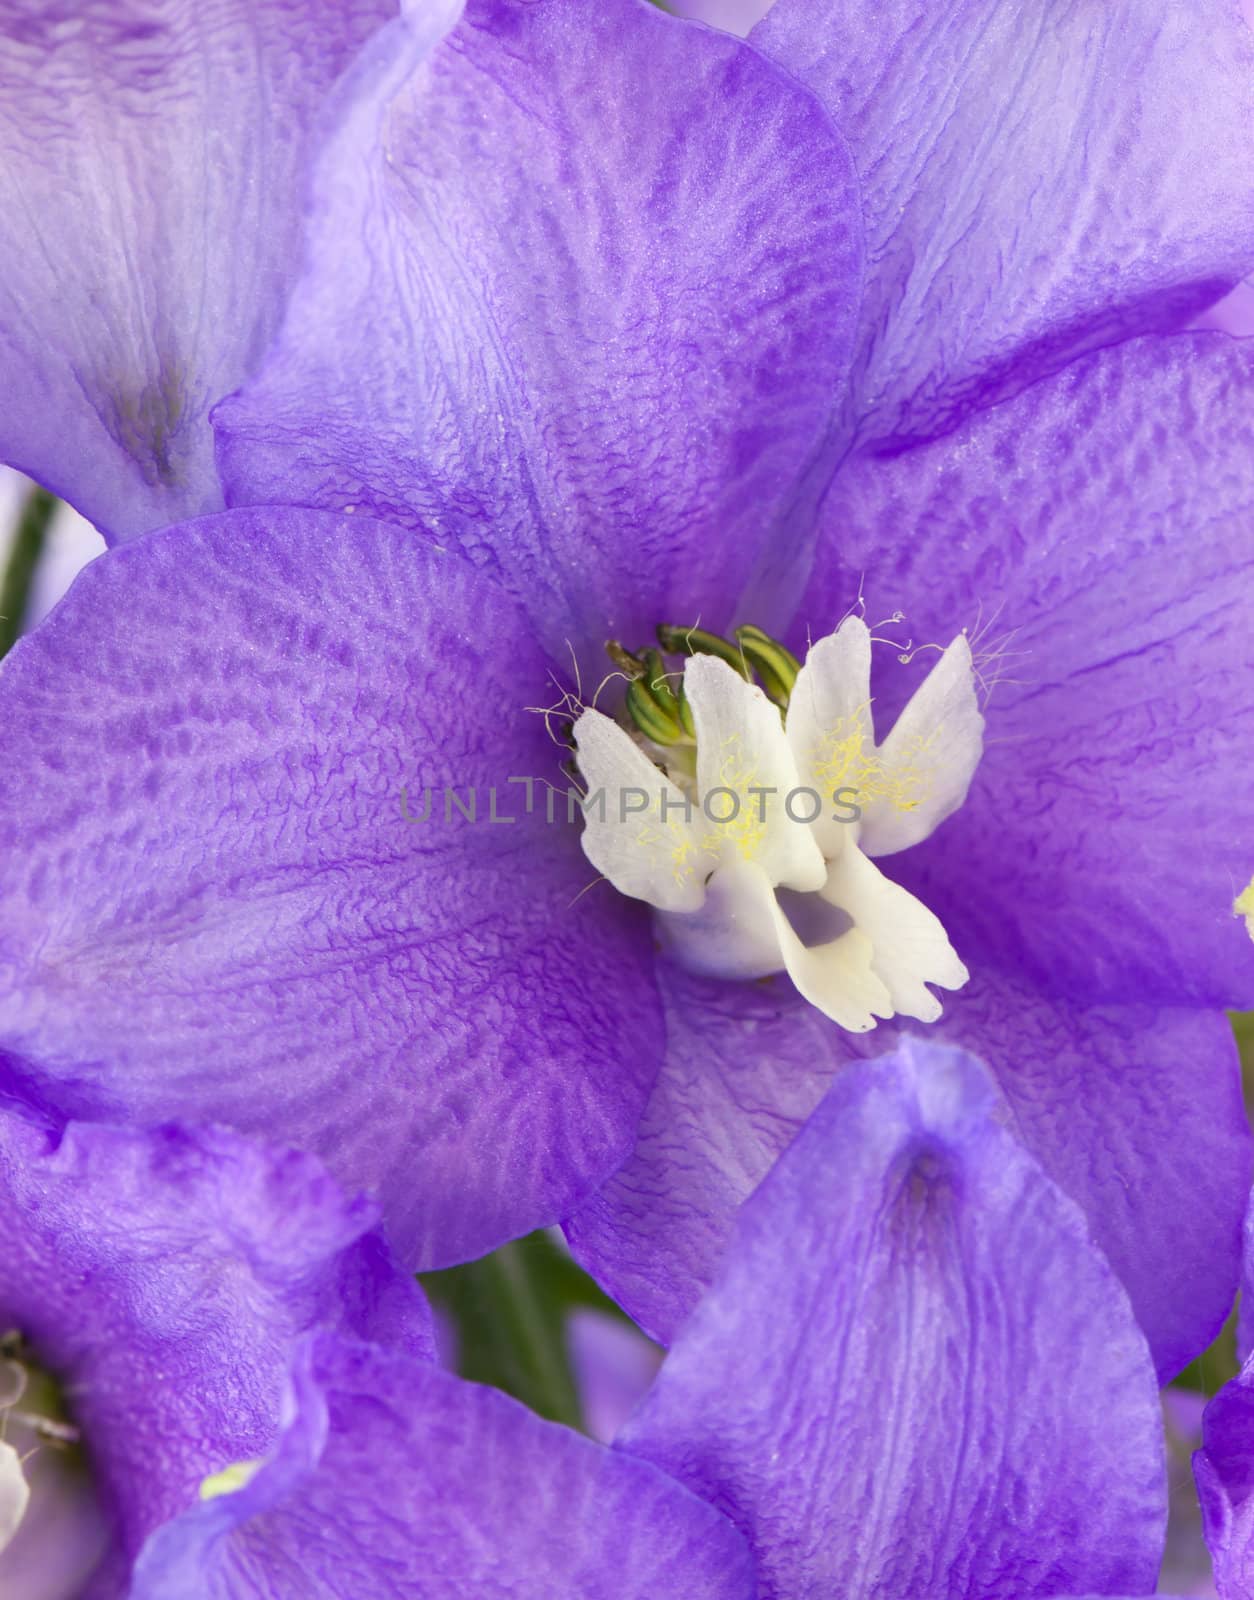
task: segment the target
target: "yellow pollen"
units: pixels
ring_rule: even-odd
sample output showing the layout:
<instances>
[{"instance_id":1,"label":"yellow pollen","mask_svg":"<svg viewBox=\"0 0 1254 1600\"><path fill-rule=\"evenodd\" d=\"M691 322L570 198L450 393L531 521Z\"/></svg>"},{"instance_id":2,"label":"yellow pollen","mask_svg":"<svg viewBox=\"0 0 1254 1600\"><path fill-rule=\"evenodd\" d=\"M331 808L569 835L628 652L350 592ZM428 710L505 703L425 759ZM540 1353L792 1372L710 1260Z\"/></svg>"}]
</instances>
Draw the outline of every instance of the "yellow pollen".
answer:
<instances>
[{"instance_id":1,"label":"yellow pollen","mask_svg":"<svg viewBox=\"0 0 1254 1600\"><path fill-rule=\"evenodd\" d=\"M698 852L688 831L684 808L678 800L668 808L664 822L660 817L650 816L649 820L641 825L638 837L640 846L650 849L669 845L673 879L681 885L693 870L693 858Z\"/></svg>"},{"instance_id":2,"label":"yellow pollen","mask_svg":"<svg viewBox=\"0 0 1254 1600\"><path fill-rule=\"evenodd\" d=\"M758 786L758 764L746 757L741 736L737 733L728 738L723 747L721 764L716 784L710 787L731 790L739 799L739 810L726 822L713 822L703 809L702 816L709 830L701 839L700 848L716 853L730 840L744 861L755 859L766 834L765 805L782 802L778 796L749 794L750 786ZM718 817L730 812L731 802L726 795L719 795L714 810Z\"/></svg>"},{"instance_id":3,"label":"yellow pollen","mask_svg":"<svg viewBox=\"0 0 1254 1600\"><path fill-rule=\"evenodd\" d=\"M204 1478L199 1487L199 1499L206 1501L233 1493L246 1486L264 1463L263 1457L229 1465L218 1472Z\"/></svg>"},{"instance_id":4,"label":"yellow pollen","mask_svg":"<svg viewBox=\"0 0 1254 1600\"><path fill-rule=\"evenodd\" d=\"M698 853L690 837L680 829L672 826L669 830L675 838L672 850L672 862L673 876L676 883L682 883L692 870L692 857Z\"/></svg>"},{"instance_id":5,"label":"yellow pollen","mask_svg":"<svg viewBox=\"0 0 1254 1600\"><path fill-rule=\"evenodd\" d=\"M896 752L892 766L886 764L870 738L867 717L869 702L847 718L842 718L824 737L816 753L813 768L819 788L827 798L843 788L856 790L859 801L883 800L899 812L912 812L925 800L931 785L931 749L942 736L943 726L934 727L929 734L916 736L904 751Z\"/></svg>"}]
</instances>

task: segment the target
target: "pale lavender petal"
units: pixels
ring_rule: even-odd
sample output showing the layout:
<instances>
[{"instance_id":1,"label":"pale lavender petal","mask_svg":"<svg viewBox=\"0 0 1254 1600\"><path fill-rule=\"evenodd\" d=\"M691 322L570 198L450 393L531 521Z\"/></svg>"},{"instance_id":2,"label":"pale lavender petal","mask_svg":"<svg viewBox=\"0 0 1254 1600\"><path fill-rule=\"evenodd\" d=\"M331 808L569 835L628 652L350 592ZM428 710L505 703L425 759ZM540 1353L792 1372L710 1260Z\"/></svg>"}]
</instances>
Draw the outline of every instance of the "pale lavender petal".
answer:
<instances>
[{"instance_id":1,"label":"pale lavender petal","mask_svg":"<svg viewBox=\"0 0 1254 1600\"><path fill-rule=\"evenodd\" d=\"M90 1475L79 1460L69 1459L65 1452L39 1447L36 1441L34 1453L27 1456L23 1467L32 1489L29 1505L18 1531L0 1555L0 1583L6 1600L114 1600L124 1592L126 1561L111 1544L111 1530ZM7 1432L11 1441L23 1432L9 1418ZM25 1450L33 1441L28 1433L20 1442Z\"/></svg>"},{"instance_id":2,"label":"pale lavender petal","mask_svg":"<svg viewBox=\"0 0 1254 1600\"><path fill-rule=\"evenodd\" d=\"M1244 1364L1254 1353L1254 1191L1252 1191L1244 1219L1241 1280L1241 1289L1238 1306L1237 1343L1238 1358Z\"/></svg>"},{"instance_id":3,"label":"pale lavender petal","mask_svg":"<svg viewBox=\"0 0 1254 1600\"><path fill-rule=\"evenodd\" d=\"M244 1489L190 1511L157 1534L142 1557L130 1600L285 1600L297 1593L312 1600L566 1600L755 1600L752 1567L745 1543L725 1519L657 1470L540 1419L499 1392L362 1345L326 1338L308 1342L293 1374L287 1429L276 1453Z\"/></svg>"},{"instance_id":4,"label":"pale lavender petal","mask_svg":"<svg viewBox=\"0 0 1254 1600\"><path fill-rule=\"evenodd\" d=\"M326 94L366 39L396 10L395 0L98 0L66 7L0 2L0 396L0 456L56 490L110 537L121 538L223 505L208 418L209 407L239 384L267 347L301 258L300 225L315 124Z\"/></svg>"},{"instance_id":5,"label":"pale lavender petal","mask_svg":"<svg viewBox=\"0 0 1254 1600\"><path fill-rule=\"evenodd\" d=\"M888 449L949 430L973 409L1023 389L1076 355L1133 335L1183 327L1248 272L1254 256L1254 194L1248 155L1254 144L1254 40L1231 0L1203 0L1186 8L1117 0L1098 6L1077 0L1042 7L1030 0L958 0L940 7L927 0L780 0L750 36L754 44L816 91L851 144L860 177L867 231L868 269L854 397L864 444Z\"/></svg>"},{"instance_id":6,"label":"pale lavender petal","mask_svg":"<svg viewBox=\"0 0 1254 1600\"><path fill-rule=\"evenodd\" d=\"M591 1436L607 1443L611 1441L655 1378L661 1359L661 1351L625 1319L597 1309L577 1307L568 1315L567 1340L584 1422Z\"/></svg>"},{"instance_id":7,"label":"pale lavender petal","mask_svg":"<svg viewBox=\"0 0 1254 1600\"><path fill-rule=\"evenodd\" d=\"M1165 1519L1163 1454L1157 1392L1147 1352L1117 1278L1091 1243L1081 1214L1047 1179L1001 1121L999 1096L981 1065L963 1053L915 1042L889 1058L849 1068L741 1214L713 1287L685 1326L650 1394L620 1437L619 1446L652 1461L727 1514L746 1534L757 1556L761 1600L792 1600L801 1595L856 1595L861 1600L949 1600L1149 1589L1157 1572Z\"/></svg>"},{"instance_id":8,"label":"pale lavender petal","mask_svg":"<svg viewBox=\"0 0 1254 1600\"><path fill-rule=\"evenodd\" d=\"M1244 280L1219 302L1201 315L1197 321L1198 328L1213 328L1236 337L1248 337L1254 333L1254 282Z\"/></svg>"},{"instance_id":9,"label":"pale lavender petal","mask_svg":"<svg viewBox=\"0 0 1254 1600\"><path fill-rule=\"evenodd\" d=\"M282 335L261 376L215 415L228 500L356 507L408 525L468 554L523 599L555 654L572 645L604 673L601 641L615 633L629 641L669 617L724 622L742 587L781 544L801 559L814 498L836 462L831 397L843 384L860 284L861 225L848 154L820 107L766 62L733 38L682 25L638 0L473 0L462 24L427 62L400 23L369 52L318 175L309 272L295 293Z\"/></svg>"},{"instance_id":10,"label":"pale lavender petal","mask_svg":"<svg viewBox=\"0 0 1254 1600\"><path fill-rule=\"evenodd\" d=\"M769 10L773 0L668 0L667 9L677 15L711 26L744 38Z\"/></svg>"},{"instance_id":11,"label":"pale lavender petal","mask_svg":"<svg viewBox=\"0 0 1254 1600\"><path fill-rule=\"evenodd\" d=\"M248 510L170 528L91 565L52 616L0 666L0 720L9 732L0 789L0 1040L9 1079L63 1114L145 1121L173 1116L222 1121L320 1152L346 1184L375 1188L406 1260L426 1267L460 1259L555 1218L624 1159L662 1049L647 928L639 909L613 896L580 896L591 878L563 802L547 822L544 781L563 784L556 750L533 707L552 700L549 666L515 609L464 562L395 527L315 512ZM442 794L446 784L478 811L472 824ZM536 779L531 816L510 775Z\"/></svg>"},{"instance_id":12,"label":"pale lavender petal","mask_svg":"<svg viewBox=\"0 0 1254 1600\"><path fill-rule=\"evenodd\" d=\"M1170 1590L1189 1595L1194 1600L1217 1600L1213 1566L1204 1535L1201 1509L1190 1460L1200 1445L1207 1397L1198 1391L1172 1385L1162 1395L1167 1452L1169 1489L1169 1522L1163 1568L1159 1578L1159 1592Z\"/></svg>"}]
</instances>

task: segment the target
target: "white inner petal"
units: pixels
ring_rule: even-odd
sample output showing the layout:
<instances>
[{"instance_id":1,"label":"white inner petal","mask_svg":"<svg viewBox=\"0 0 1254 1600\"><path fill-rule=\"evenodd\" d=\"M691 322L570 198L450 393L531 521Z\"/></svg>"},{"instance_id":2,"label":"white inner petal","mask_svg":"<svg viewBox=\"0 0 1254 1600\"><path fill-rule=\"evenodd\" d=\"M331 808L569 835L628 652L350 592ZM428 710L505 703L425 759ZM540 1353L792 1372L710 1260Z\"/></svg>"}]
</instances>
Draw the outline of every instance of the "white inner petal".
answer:
<instances>
[{"instance_id":1,"label":"white inner petal","mask_svg":"<svg viewBox=\"0 0 1254 1600\"><path fill-rule=\"evenodd\" d=\"M573 725L579 768L592 803L586 808L582 846L590 862L621 892L667 911L697 911L705 899L705 880L718 862L717 839L711 849L699 811L675 784L653 764L626 731L601 713L587 709Z\"/></svg>"},{"instance_id":2,"label":"white inner petal","mask_svg":"<svg viewBox=\"0 0 1254 1600\"><path fill-rule=\"evenodd\" d=\"M835 857L843 846L850 827L833 816L835 794L843 787L860 791L859 780L874 750L870 689L871 641L869 631L859 617L846 618L837 631L812 645L791 694L787 719L787 736L804 781L824 796L823 815L814 827L816 838L827 860Z\"/></svg>"},{"instance_id":3,"label":"white inner petal","mask_svg":"<svg viewBox=\"0 0 1254 1600\"><path fill-rule=\"evenodd\" d=\"M657 918L663 945L674 958L691 970L723 978L754 979L786 970L803 996L842 1027L862 1033L875 1026L875 1018L893 1015L889 990L873 969L875 951L869 936L854 926L830 941L814 947L805 946L792 927L763 869L751 863L733 862L719 869L710 882L705 905L695 915L665 914Z\"/></svg>"},{"instance_id":4,"label":"white inner petal","mask_svg":"<svg viewBox=\"0 0 1254 1600\"><path fill-rule=\"evenodd\" d=\"M875 947L865 931L856 925L828 943L812 947L803 946L776 900L772 897L774 919L788 974L803 997L840 1026L852 1032L867 1032L875 1026L876 1018L889 1018L894 1014L889 990L874 969Z\"/></svg>"},{"instance_id":5,"label":"white inner petal","mask_svg":"<svg viewBox=\"0 0 1254 1600\"><path fill-rule=\"evenodd\" d=\"M1254 939L1254 877L1250 883L1234 902L1234 913L1244 918L1249 935Z\"/></svg>"},{"instance_id":6,"label":"white inner petal","mask_svg":"<svg viewBox=\"0 0 1254 1600\"><path fill-rule=\"evenodd\" d=\"M9 1544L19 1528L29 1503L30 1492L17 1451L6 1442L0 1440L0 1552Z\"/></svg>"},{"instance_id":7,"label":"white inner petal","mask_svg":"<svg viewBox=\"0 0 1254 1600\"><path fill-rule=\"evenodd\" d=\"M945 650L880 747L875 742L870 693L871 636L862 620L853 618L811 648L791 694L786 730L770 699L714 655L696 654L685 667L684 687L696 732L696 794L687 764L677 785L614 721L589 710L574 725L580 770L590 793L604 792L600 805L585 812L584 850L596 867L622 892L653 904L663 948L691 971L747 981L786 971L801 994L842 1028L860 1032L897 1013L932 1022L942 1010L929 985L956 990L969 978L937 916L876 868L869 856L892 853L924 838L963 801L981 752L983 720L978 707L969 645L962 635ZM854 791L863 814L857 823L843 822L844 792Z\"/></svg>"},{"instance_id":8,"label":"white inner petal","mask_svg":"<svg viewBox=\"0 0 1254 1600\"><path fill-rule=\"evenodd\" d=\"M946 649L900 715L878 752L884 779L884 794L872 797L864 809L860 837L862 848L870 855L881 856L900 851L925 839L963 803L981 756L984 721L978 703L970 648L966 637L960 634Z\"/></svg>"},{"instance_id":9,"label":"white inner petal","mask_svg":"<svg viewBox=\"0 0 1254 1600\"><path fill-rule=\"evenodd\" d=\"M891 1011L930 1023L940 1017L942 1006L925 985L931 983L953 991L967 982L969 973L955 953L939 919L904 888L884 876L858 846L850 845L831 866L822 897L851 916L855 926L867 936L874 949L873 970L886 986L891 1000Z\"/></svg>"},{"instance_id":10,"label":"white inner petal","mask_svg":"<svg viewBox=\"0 0 1254 1600\"><path fill-rule=\"evenodd\" d=\"M696 656L687 667L683 680L696 728L698 790L706 816L727 814L731 820L716 827L724 861L735 857L758 864L772 884L804 890L819 888L826 876L822 852L807 821L796 822L789 813L789 799L802 785L777 706L724 662L712 656Z\"/></svg>"},{"instance_id":11,"label":"white inner petal","mask_svg":"<svg viewBox=\"0 0 1254 1600\"><path fill-rule=\"evenodd\" d=\"M663 948L688 969L709 976L747 980L757 979L780 972L785 964L773 915L774 891L763 869L751 863L734 860L719 868L708 883L704 905L696 913L660 914L655 921Z\"/></svg>"},{"instance_id":12,"label":"white inner petal","mask_svg":"<svg viewBox=\"0 0 1254 1600\"><path fill-rule=\"evenodd\" d=\"M856 616L810 649L791 696L787 732L804 780L830 800L840 790L854 791L863 813L855 835L864 852L875 857L895 853L927 838L964 801L981 754L984 719L980 713L969 644L962 634L950 644L920 686L881 745L876 745L870 691L870 633ZM830 820L830 807L825 805L825 819L816 832L829 860L839 849L842 824Z\"/></svg>"}]
</instances>

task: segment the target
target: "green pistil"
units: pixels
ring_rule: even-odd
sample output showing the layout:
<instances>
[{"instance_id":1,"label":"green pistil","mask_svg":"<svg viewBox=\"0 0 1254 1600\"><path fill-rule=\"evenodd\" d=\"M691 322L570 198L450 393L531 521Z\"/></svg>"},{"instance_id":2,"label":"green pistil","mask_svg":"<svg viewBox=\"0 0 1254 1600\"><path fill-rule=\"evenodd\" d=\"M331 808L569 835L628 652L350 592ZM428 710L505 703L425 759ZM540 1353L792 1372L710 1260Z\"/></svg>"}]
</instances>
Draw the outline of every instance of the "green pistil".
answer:
<instances>
[{"instance_id":1,"label":"green pistil","mask_svg":"<svg viewBox=\"0 0 1254 1600\"><path fill-rule=\"evenodd\" d=\"M669 671L663 654L688 658L699 654L716 656L752 684L756 677L765 693L784 713L801 666L793 654L758 627L746 624L736 629L732 640L695 627L659 625L656 631L660 649L650 648L635 654L613 640L605 646L612 663L629 679L625 703L635 727L650 740L660 746L693 745L697 734L681 676L676 688L669 681L678 675Z\"/></svg>"},{"instance_id":2,"label":"green pistil","mask_svg":"<svg viewBox=\"0 0 1254 1600\"><path fill-rule=\"evenodd\" d=\"M637 679L629 685L626 697L627 708L637 727L650 739L659 744L669 745L679 742L683 734L679 719L672 720L662 709L647 688L643 679Z\"/></svg>"},{"instance_id":3,"label":"green pistil","mask_svg":"<svg viewBox=\"0 0 1254 1600\"><path fill-rule=\"evenodd\" d=\"M636 656L615 641L608 641L606 649L611 660L629 679L626 697L627 709L636 727L653 742L663 746L691 743L694 736L691 714L681 696L677 696L667 680L667 669L661 653L653 647Z\"/></svg>"},{"instance_id":4,"label":"green pistil","mask_svg":"<svg viewBox=\"0 0 1254 1600\"><path fill-rule=\"evenodd\" d=\"M752 681L749 666L740 647L715 634L693 627L680 627L660 624L656 630L658 641L665 652L689 657L699 654L713 655L724 661L748 681Z\"/></svg>"},{"instance_id":5,"label":"green pistil","mask_svg":"<svg viewBox=\"0 0 1254 1600\"><path fill-rule=\"evenodd\" d=\"M642 681L646 683L654 700L674 718L679 718L679 700L669 682L666 665L660 652L652 648L643 652L644 677Z\"/></svg>"},{"instance_id":6,"label":"green pistil","mask_svg":"<svg viewBox=\"0 0 1254 1600\"><path fill-rule=\"evenodd\" d=\"M745 657L761 679L763 689L772 700L783 709L787 709L801 664L791 652L760 629L751 625L745 625L735 629L735 637Z\"/></svg>"}]
</instances>

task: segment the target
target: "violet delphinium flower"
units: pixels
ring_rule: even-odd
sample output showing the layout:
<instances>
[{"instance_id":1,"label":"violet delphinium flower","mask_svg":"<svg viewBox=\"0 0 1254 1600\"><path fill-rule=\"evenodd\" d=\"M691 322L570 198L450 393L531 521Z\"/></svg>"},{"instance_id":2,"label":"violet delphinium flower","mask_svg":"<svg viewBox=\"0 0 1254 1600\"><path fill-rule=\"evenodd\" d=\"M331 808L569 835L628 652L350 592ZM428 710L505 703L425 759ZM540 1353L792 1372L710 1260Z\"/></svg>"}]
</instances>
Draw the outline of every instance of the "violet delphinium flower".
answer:
<instances>
[{"instance_id":1,"label":"violet delphinium flower","mask_svg":"<svg viewBox=\"0 0 1254 1600\"><path fill-rule=\"evenodd\" d=\"M123 1596L289 1600L294 1594L351 1600L450 1593L715 1597L743 1589L750 1557L723 1517L648 1463L610 1455L566 1430L551 1428L503 1396L456 1380L435 1365L430 1314L419 1288L395 1266L364 1202L347 1202L312 1158L251 1145L233 1135L167 1127L150 1133L74 1124L58 1138L20 1113L0 1111L0 1178L7 1229L0 1298L0 1588L8 1600L119 1600ZM213 1549L244 1516L252 1522L227 1552Z\"/></svg>"},{"instance_id":2,"label":"violet delphinium flower","mask_svg":"<svg viewBox=\"0 0 1254 1600\"><path fill-rule=\"evenodd\" d=\"M986 702L983 747L968 799L932 838L883 864L938 919L971 975L937 1029L979 1050L998 1074L1028 1142L1051 1173L1085 1206L1106 1252L1124 1276L1164 1373L1217 1330L1234 1288L1247 1152L1234 1042L1220 1006L1248 1004L1254 984L1249 947L1231 899L1248 874L1254 819L1230 780L1254 742L1254 616L1249 593L1253 366L1241 345L1200 334L1177 340L1139 341L1082 361L930 446L886 460L852 460L838 476L824 511L823 538L801 619L819 630L862 593L875 619L901 608L916 641L944 640L996 613L985 674L999 681ZM817 1026L814 1008L672 976L668 1059L631 1162L574 1223L576 1246L650 1328L666 1334L707 1273L721 1238L714 1196L743 1193L789 1136L806 1098L797 1089L875 1042ZM876 665L875 726L890 725L909 678L886 643Z\"/></svg>"},{"instance_id":3,"label":"violet delphinium flower","mask_svg":"<svg viewBox=\"0 0 1254 1600\"><path fill-rule=\"evenodd\" d=\"M122 659L93 661L99 685L131 682L105 741L142 787L133 798L182 853L188 824L201 833L195 886L171 876L164 920L162 978L146 958L131 874L116 856L108 873L129 904L88 958L118 1005L105 1031L134 1029L102 1050L67 990L42 1015L65 1035L49 1052L25 1005L46 1003L37 906L19 906L34 883L22 867L1 937L7 1066L24 1088L75 1114L200 1115L270 1129L319 1148L339 1171L384 1193L396 1239L418 1265L455 1261L561 1214L626 1156L663 1048L647 933L640 911L577 903L588 873L574 836L491 825L417 831L402 819L399 791L442 779L510 807L510 778L560 779L541 718L522 709L551 695L551 669L530 622L455 554L367 521L266 513L201 525L167 574L167 634L141 673L152 691L173 691L183 732L167 739ZM471 415L487 426L449 514L486 516L533 550L536 591L569 593L598 639L607 606L631 622L628 574L669 573L682 607L735 571L744 582L792 503L818 490L806 477L831 434L830 399L847 365L859 246L848 157L817 105L739 43L680 27L648 5L548 3L492 8L427 62L431 5L391 32L364 58L340 135L363 172L323 174L328 195L367 183L384 108L399 95L391 170L439 258L433 321L453 342L433 359L453 377L504 384L484 363L496 340L471 314L478 286L529 285L494 313L520 339L545 315L570 328L560 407L543 426L582 470L589 518L611 509L634 534L582 595L568 568L583 561L581 522L568 522L557 562L528 507L555 505L553 486L533 482L512 392L424 407L454 448ZM316 756L302 736L275 761L287 706L324 723L318 747L359 739L361 759ZM144 968L178 1047L126 991ZM155 1096L141 1112L119 1080L103 1084L128 1057ZM607 60L633 95L634 121L601 92ZM239 827L235 862L223 858L215 834L223 803ZM49 770L38 756L11 798L23 810ZM170 670L193 640L203 652L198 686ZM193 621L175 599L187 576L209 608ZM380 460L404 429L399 378L396 418L371 450ZM145 588L162 563L160 537L134 570ZM226 795L238 760L253 773L249 794ZM320 814L300 821L288 788L294 781ZM6 864L19 857L16 811L5 821ZM194 1086L209 1051L227 1075ZM192 576L204 558L217 568L210 595ZM233 643L236 604L260 607ZM213 746L230 729L235 752L223 767ZM815 276L793 262L796 251L831 268ZM61 884L61 904L86 906L78 887ZM409 274L402 232L391 269ZM506 736L481 740L483 714ZM273 830L258 860L253 828Z\"/></svg>"},{"instance_id":4,"label":"violet delphinium flower","mask_svg":"<svg viewBox=\"0 0 1254 1600\"><path fill-rule=\"evenodd\" d=\"M11 759L1 799L0 1016L11 1079L64 1113L155 1118L177 1109L282 1131L379 1192L409 1257L444 1262L563 1214L581 1254L648 1328L668 1340L709 1281L735 1210L843 1066L939 1009L928 983L960 988L943 1025L988 1056L1037 1160L1081 1205L1127 1287L1163 1371L1195 1352L1230 1303L1249 1153L1221 1005L1246 997L1250 949L1231 910L1251 797L1229 780L1254 743L1244 670L1254 638L1237 579L1248 560L1250 356L1221 337L1144 338L1068 361L1118 338L1178 326L1228 287L1254 251L1233 133L1248 117L1247 45L1218 11L1202 43L1173 24L1071 9L1022 39L1017 4L949 7L926 80L950 85L941 123L923 122L895 31L856 55L865 101L847 106L854 160L820 107L745 46L632 4L482 2L433 50L430 6L373 41L346 88L311 207L310 264L261 376L217 418L227 514L159 532L95 565L0 674ZM844 755L878 809L861 834L801 824L747 866L687 840L715 887L704 928L691 873L676 905L656 873L589 893L574 832L507 803L509 777L558 778L538 717L569 650L587 678L607 634L620 639L639 719L665 715L649 753L692 787L727 741L790 773ZM947 650L893 743L906 669L870 690L859 602ZM781 700L797 668L768 637L718 644L735 621L813 635L797 734L715 655L749 653ZM707 631L689 683L697 746L643 649L663 623L672 679L695 622ZM403 817L403 786L475 792L516 822ZM988 114L992 81L1019 85L996 140L964 139ZM660 1058L664 1061L632 1160L596 1198L578 1202L628 1152ZM1117 206L1133 132L1140 205ZM682 961L656 957L645 900ZM1178 98L1205 81L1202 115L1182 122ZM753 949L724 937L754 903ZM827 907L847 924L807 935L799 924ZM820 526L813 502L845 453Z\"/></svg>"},{"instance_id":5,"label":"violet delphinium flower","mask_svg":"<svg viewBox=\"0 0 1254 1600\"><path fill-rule=\"evenodd\" d=\"M131 1600L458 1600L732 1600L753 1595L751 1558L744 1541L721 1514L649 1462L618 1455L564 1427L544 1421L498 1391L461 1380L434 1365L348 1339L324 1335L305 1340L292 1367L283 1436L242 1488L190 1510L157 1531L138 1561Z\"/></svg>"},{"instance_id":6,"label":"violet delphinium flower","mask_svg":"<svg viewBox=\"0 0 1254 1600\"><path fill-rule=\"evenodd\" d=\"M31 6L26 0L2 0L0 10L0 334L2 456L63 495L111 539L222 506L208 417L210 405L237 386L271 338L299 259L305 172L317 116L330 88L366 39L396 11L386 0L84 0L83 4Z\"/></svg>"},{"instance_id":7,"label":"violet delphinium flower","mask_svg":"<svg viewBox=\"0 0 1254 1600\"><path fill-rule=\"evenodd\" d=\"M278 1437L283 1383L297 1340L311 1330L382 1341L419 1359L432 1356L430 1315L419 1290L397 1270L373 1227L373 1207L344 1199L312 1157L254 1147L233 1134L168 1127L145 1133L102 1125L72 1125L59 1136L14 1110L0 1110L0 1177L6 1237L0 1268L0 1439L0 1589L7 1599L106 1600L126 1593L132 1560L154 1527L195 1503L203 1480L267 1451Z\"/></svg>"},{"instance_id":8,"label":"violet delphinium flower","mask_svg":"<svg viewBox=\"0 0 1254 1600\"><path fill-rule=\"evenodd\" d=\"M1194 1471L1202 1507L1203 1525L1212 1558L1216 1591L1222 1600L1249 1600L1254 1591L1254 1375L1250 1361L1239 1374L1207 1406L1203 1427L1203 1445L1194 1458Z\"/></svg>"},{"instance_id":9,"label":"violet delphinium flower","mask_svg":"<svg viewBox=\"0 0 1254 1600\"><path fill-rule=\"evenodd\" d=\"M1162 1442L1152 1363L1118 1280L1093 1245L1082 1217L1017 1143L999 1095L982 1064L961 1052L910 1040L893 1056L849 1068L739 1215L712 1286L680 1333L655 1384L617 1443L665 1468L727 1514L747 1535L757 1557L760 1600L817 1595L947 1597L1143 1592L1153 1587L1166 1521Z\"/></svg>"},{"instance_id":10,"label":"violet delphinium flower","mask_svg":"<svg viewBox=\"0 0 1254 1600\"><path fill-rule=\"evenodd\" d=\"M1089 1238L1081 1215L1014 1140L992 1081L972 1057L920 1043L845 1075L738 1219L719 1275L612 1451L539 1420L500 1394L327 1337L308 1344L295 1368L286 1434L244 1489L191 1510L159 1531L139 1562L135 1600L271 1600L299 1570L305 1594L417 1600L712 1594L723 1600L796 1600L815 1595L943 1600L1149 1591L1162 1553L1165 1501L1162 1441L1152 1364L1121 1285ZM360 1404L362 1386L388 1403Z\"/></svg>"}]
</instances>

